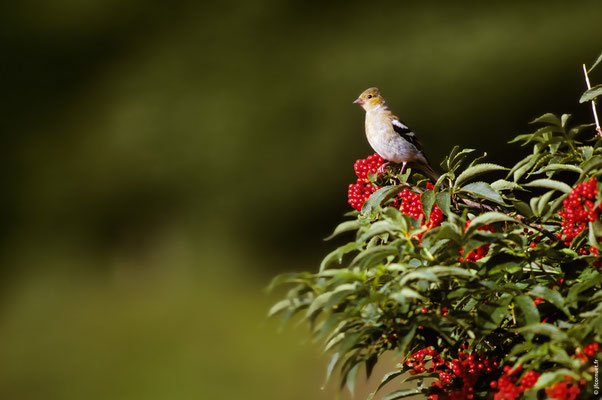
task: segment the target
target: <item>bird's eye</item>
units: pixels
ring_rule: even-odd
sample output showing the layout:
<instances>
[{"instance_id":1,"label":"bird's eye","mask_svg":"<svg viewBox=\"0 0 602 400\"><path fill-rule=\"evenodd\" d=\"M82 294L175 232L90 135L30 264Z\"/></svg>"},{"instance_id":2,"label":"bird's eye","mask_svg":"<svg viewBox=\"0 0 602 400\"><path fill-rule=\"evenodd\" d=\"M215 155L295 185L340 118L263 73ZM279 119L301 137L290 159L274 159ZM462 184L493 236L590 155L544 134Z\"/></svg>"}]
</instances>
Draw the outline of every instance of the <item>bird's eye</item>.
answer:
<instances>
[{"instance_id":1,"label":"bird's eye","mask_svg":"<svg viewBox=\"0 0 602 400\"><path fill-rule=\"evenodd\" d=\"M367 94L367 98L370 99L373 97L370 93L368 96Z\"/></svg>"}]
</instances>

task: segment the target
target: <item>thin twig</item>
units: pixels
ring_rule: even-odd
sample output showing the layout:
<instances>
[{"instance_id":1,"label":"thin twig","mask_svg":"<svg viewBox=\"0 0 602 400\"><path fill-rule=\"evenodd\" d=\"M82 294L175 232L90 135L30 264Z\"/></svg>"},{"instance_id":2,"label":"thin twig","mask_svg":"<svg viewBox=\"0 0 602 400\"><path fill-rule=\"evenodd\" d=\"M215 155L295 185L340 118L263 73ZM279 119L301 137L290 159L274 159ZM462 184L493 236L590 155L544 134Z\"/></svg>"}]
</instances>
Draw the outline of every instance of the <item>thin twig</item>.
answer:
<instances>
[{"instance_id":1,"label":"thin twig","mask_svg":"<svg viewBox=\"0 0 602 400\"><path fill-rule=\"evenodd\" d=\"M592 99L591 103L592 109L593 114L596 126L596 129L599 135L602 136L602 129L599 121L595 104L595 99ZM583 63L583 69L586 83L588 91L589 90L591 90L591 86L588 75L586 66Z\"/></svg>"}]
</instances>

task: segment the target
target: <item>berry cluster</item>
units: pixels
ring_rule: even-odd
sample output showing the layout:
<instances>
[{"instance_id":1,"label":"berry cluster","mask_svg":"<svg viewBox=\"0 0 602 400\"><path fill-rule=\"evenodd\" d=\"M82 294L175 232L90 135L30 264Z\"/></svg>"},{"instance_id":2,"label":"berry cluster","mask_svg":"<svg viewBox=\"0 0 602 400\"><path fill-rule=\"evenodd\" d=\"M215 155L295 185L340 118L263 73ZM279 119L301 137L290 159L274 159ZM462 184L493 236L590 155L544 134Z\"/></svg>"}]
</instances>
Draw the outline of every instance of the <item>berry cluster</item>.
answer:
<instances>
[{"instance_id":1,"label":"berry cluster","mask_svg":"<svg viewBox=\"0 0 602 400\"><path fill-rule=\"evenodd\" d=\"M378 174L380 168L385 161L376 153L364 159L359 159L354 164L354 170L358 179L355 184L350 184L348 190L348 203L356 210L360 211L365 202L379 187L370 182L369 174Z\"/></svg>"},{"instance_id":2,"label":"berry cluster","mask_svg":"<svg viewBox=\"0 0 602 400\"><path fill-rule=\"evenodd\" d=\"M579 184L570 192L568 197L563 202L563 209L557 213L562 219L561 225L563 229L556 235L560 240L564 235L564 244L569 247L573 239L582 232L590 221L595 221L600 215L601 206L595 207L595 200L598 192L596 179L592 177L589 180Z\"/></svg>"},{"instance_id":3,"label":"berry cluster","mask_svg":"<svg viewBox=\"0 0 602 400\"><path fill-rule=\"evenodd\" d=\"M438 392L429 396L429 400L455 400L474 399L473 391L476 389L478 380L486 382L485 376L495 371L498 365L496 358L486 359L483 353L479 354L473 353L459 352L458 358L445 363L440 359L440 364L434 364L441 380L433 382L432 387Z\"/></svg>"},{"instance_id":4,"label":"berry cluster","mask_svg":"<svg viewBox=\"0 0 602 400\"><path fill-rule=\"evenodd\" d=\"M555 383L552 387L546 388L545 391L548 397L555 400L574 400L577 398L581 391L579 382L574 382L571 376L566 375L563 381Z\"/></svg>"},{"instance_id":5,"label":"berry cluster","mask_svg":"<svg viewBox=\"0 0 602 400\"><path fill-rule=\"evenodd\" d=\"M580 360L582 364L584 364L592 357L598 353L600 349L598 343L595 342L585 346L582 351L579 347L575 349L574 358Z\"/></svg>"},{"instance_id":6,"label":"berry cluster","mask_svg":"<svg viewBox=\"0 0 602 400\"><path fill-rule=\"evenodd\" d=\"M424 212L423 212L421 200L422 194L416 193L405 187L398 195L398 197L392 204L393 207L399 208L401 212L414 218L421 221L421 226L426 226L428 230L432 229L440 225L443 220L443 213L439 207L435 204L432 209L428 222L426 220ZM435 187L429 181L426 186L426 189L431 190ZM417 235L421 237L424 233Z\"/></svg>"},{"instance_id":7,"label":"berry cluster","mask_svg":"<svg viewBox=\"0 0 602 400\"><path fill-rule=\"evenodd\" d=\"M430 400L469 400L475 398L474 392L477 382L485 375L494 372L498 365L495 358L487 359L483 353L479 354L470 354L462 351L458 353L458 358L447 361L430 346L417 352L404 360L404 364L411 368L410 374L417 374L425 372L436 372L439 376L439 380L435 381L431 386ZM430 366L424 365L430 361Z\"/></svg>"},{"instance_id":8,"label":"berry cluster","mask_svg":"<svg viewBox=\"0 0 602 400\"><path fill-rule=\"evenodd\" d=\"M585 378L578 381L573 380L573 379L570 375L565 376L563 381L555 383L554 385L545 389L546 393L551 399L558 400L574 400L579 396L581 389L586 383ZM583 350L579 347L575 349L573 356L574 359L580 360L582 364L585 364L600 351L600 344L595 342L585 346Z\"/></svg>"},{"instance_id":9,"label":"berry cluster","mask_svg":"<svg viewBox=\"0 0 602 400\"><path fill-rule=\"evenodd\" d=\"M476 249L471 251L464 257L464 249L460 247L459 251L461 255L458 260L461 262L471 262L473 263L481 259L486 256L489 250L490 245L486 244L481 246ZM483 231L495 232L494 226L486 225L481 226L478 230ZM466 229L470 224L471 220L467 220L464 229Z\"/></svg>"},{"instance_id":10,"label":"berry cluster","mask_svg":"<svg viewBox=\"0 0 602 400\"><path fill-rule=\"evenodd\" d=\"M398 195L399 199L395 199L394 206L398 206L401 212L414 218L418 220L422 218L423 214L421 200L421 194L416 193L405 187Z\"/></svg>"},{"instance_id":11,"label":"berry cluster","mask_svg":"<svg viewBox=\"0 0 602 400\"><path fill-rule=\"evenodd\" d=\"M599 350L599 344L597 343L592 343L586 346L585 346L584 350L585 354L589 357L593 357Z\"/></svg>"},{"instance_id":12,"label":"berry cluster","mask_svg":"<svg viewBox=\"0 0 602 400\"><path fill-rule=\"evenodd\" d=\"M376 191L381 188L374 181L370 175L374 175L377 179L381 177L380 170L384 163L384 159L376 153L364 159L359 159L354 164L354 169L357 179L356 184L350 184L348 190L348 203L355 209L360 211L367 199ZM399 209L403 213L421 221L421 225L431 229L440 225L443 219L443 213L437 205L433 206L428 223L422 209L421 194L416 193L408 188L404 188L398 195L391 204L391 206ZM430 181L427 185L427 189L433 189L434 187Z\"/></svg>"},{"instance_id":13,"label":"berry cluster","mask_svg":"<svg viewBox=\"0 0 602 400\"><path fill-rule=\"evenodd\" d=\"M404 364L412 369L408 372L413 375L425 372L433 372L433 367L427 368L425 367L425 363L434 358L432 357L438 357L437 353L432 346L418 351L408 357L409 358L404 359ZM433 365L435 362L433 360Z\"/></svg>"},{"instance_id":14,"label":"berry cluster","mask_svg":"<svg viewBox=\"0 0 602 400\"><path fill-rule=\"evenodd\" d=\"M522 365L518 365L515 369L509 366L505 366L503 370L504 374L496 381L491 381L490 387L499 391L494 396L494 400L514 400L520 397L523 392L535 385L540 375L537 371L526 371L519 381L519 373L522 369Z\"/></svg>"}]
</instances>

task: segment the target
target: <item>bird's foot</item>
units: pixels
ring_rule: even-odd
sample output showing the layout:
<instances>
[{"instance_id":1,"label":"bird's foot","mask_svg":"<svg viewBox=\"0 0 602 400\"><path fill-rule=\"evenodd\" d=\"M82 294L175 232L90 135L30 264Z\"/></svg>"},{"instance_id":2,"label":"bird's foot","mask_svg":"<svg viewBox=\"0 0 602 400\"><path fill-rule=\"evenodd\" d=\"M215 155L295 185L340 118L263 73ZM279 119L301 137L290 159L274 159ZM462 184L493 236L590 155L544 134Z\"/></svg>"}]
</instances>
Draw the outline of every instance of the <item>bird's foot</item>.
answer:
<instances>
[{"instance_id":1,"label":"bird's foot","mask_svg":"<svg viewBox=\"0 0 602 400\"><path fill-rule=\"evenodd\" d=\"M386 161L378 168L377 173L379 175L384 175L386 172L391 170L390 163L387 161Z\"/></svg>"}]
</instances>

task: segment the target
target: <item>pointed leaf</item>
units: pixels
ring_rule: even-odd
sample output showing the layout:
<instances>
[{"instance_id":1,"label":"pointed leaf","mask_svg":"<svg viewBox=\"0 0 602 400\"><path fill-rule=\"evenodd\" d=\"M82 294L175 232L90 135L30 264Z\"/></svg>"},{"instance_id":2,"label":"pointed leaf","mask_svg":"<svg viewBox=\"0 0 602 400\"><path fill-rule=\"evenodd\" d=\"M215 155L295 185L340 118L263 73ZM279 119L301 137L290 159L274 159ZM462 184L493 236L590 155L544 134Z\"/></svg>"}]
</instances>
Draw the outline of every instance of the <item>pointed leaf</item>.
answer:
<instances>
[{"instance_id":1,"label":"pointed leaf","mask_svg":"<svg viewBox=\"0 0 602 400\"><path fill-rule=\"evenodd\" d=\"M271 307L268 313L268 317L271 317L288 308L292 305L292 301L291 300L287 298L278 302Z\"/></svg>"},{"instance_id":2,"label":"pointed leaf","mask_svg":"<svg viewBox=\"0 0 602 400\"><path fill-rule=\"evenodd\" d=\"M533 388L533 390L539 390L548 387L552 386L553 383L564 380L564 378L567 374L577 381L581 378L573 371L565 368L549 372L544 372L538 379L536 384Z\"/></svg>"},{"instance_id":3,"label":"pointed leaf","mask_svg":"<svg viewBox=\"0 0 602 400\"><path fill-rule=\"evenodd\" d=\"M350 220L352 221L347 221L343 222L336 227L333 233L324 239L325 241L331 239L340 234L344 232L350 231L354 231L360 228L361 227L361 223L357 220Z\"/></svg>"},{"instance_id":4,"label":"pointed leaf","mask_svg":"<svg viewBox=\"0 0 602 400\"><path fill-rule=\"evenodd\" d=\"M545 123L555 125L559 127L563 126L562 125L561 120L555 115L551 113L547 113L531 121L530 124L541 123Z\"/></svg>"},{"instance_id":5,"label":"pointed leaf","mask_svg":"<svg viewBox=\"0 0 602 400\"><path fill-rule=\"evenodd\" d=\"M362 247L355 242L350 242L336 249L327 255L323 260L320 265L320 272L324 271L328 266L334 263L340 264L344 255L350 252L358 250Z\"/></svg>"},{"instance_id":6,"label":"pointed leaf","mask_svg":"<svg viewBox=\"0 0 602 400\"><path fill-rule=\"evenodd\" d=\"M582 103L594 100L596 98L601 95L602 95L602 84L598 84L584 92L579 101Z\"/></svg>"},{"instance_id":7,"label":"pointed leaf","mask_svg":"<svg viewBox=\"0 0 602 400\"><path fill-rule=\"evenodd\" d=\"M546 301L552 304L569 316L571 314L565 309L564 299L560 293L549 288L542 286L537 286L530 291L529 290L529 294L536 297L542 297Z\"/></svg>"},{"instance_id":8,"label":"pointed leaf","mask_svg":"<svg viewBox=\"0 0 602 400\"><path fill-rule=\"evenodd\" d=\"M567 340L568 336L561 330L555 326L550 324L544 323L538 323L540 324L529 325L515 330L520 333L525 332L544 335L549 337L554 340Z\"/></svg>"},{"instance_id":9,"label":"pointed leaf","mask_svg":"<svg viewBox=\"0 0 602 400\"><path fill-rule=\"evenodd\" d=\"M478 216L472 220L470 224L466 230L466 235L470 234L478 228L484 225L488 225L497 222L507 221L511 221L516 222L513 218L505 214L498 212L493 211L491 212L487 212Z\"/></svg>"},{"instance_id":10,"label":"pointed leaf","mask_svg":"<svg viewBox=\"0 0 602 400\"><path fill-rule=\"evenodd\" d=\"M563 182L558 181L550 179L536 179L536 180L523 184L523 186L534 187L539 187L551 189L558 190L565 193L569 193L572 189L570 186Z\"/></svg>"},{"instance_id":11,"label":"pointed leaf","mask_svg":"<svg viewBox=\"0 0 602 400\"><path fill-rule=\"evenodd\" d=\"M596 68L599 63L602 62L602 54L600 54L597 59L591 67L589 68L587 72L589 73L595 68Z\"/></svg>"},{"instance_id":12,"label":"pointed leaf","mask_svg":"<svg viewBox=\"0 0 602 400\"><path fill-rule=\"evenodd\" d=\"M376 394L387 384L396 378L400 376L405 372L407 371L401 370L395 370L397 371L392 371L385 374L382 379L375 391L371 393L369 399L372 399L374 396Z\"/></svg>"},{"instance_id":13,"label":"pointed leaf","mask_svg":"<svg viewBox=\"0 0 602 400\"><path fill-rule=\"evenodd\" d=\"M492 188L488 183L482 182L475 182L467 185L461 188L459 192L463 192L472 194L482 198L488 200L501 204L505 204L499 193Z\"/></svg>"},{"instance_id":14,"label":"pointed leaf","mask_svg":"<svg viewBox=\"0 0 602 400\"><path fill-rule=\"evenodd\" d=\"M437 193L435 203L436 201L437 206L440 208L444 215L449 216L450 212L450 202L451 196L449 191L443 191L445 192L441 192Z\"/></svg>"},{"instance_id":15,"label":"pointed leaf","mask_svg":"<svg viewBox=\"0 0 602 400\"><path fill-rule=\"evenodd\" d=\"M476 276L476 272L470 270L457 267L433 266L434 267L429 267L429 271L439 277L444 276L460 276L471 277Z\"/></svg>"},{"instance_id":16,"label":"pointed leaf","mask_svg":"<svg viewBox=\"0 0 602 400\"><path fill-rule=\"evenodd\" d=\"M468 168L461 173L456 180L455 187L459 187L466 181L477 176L488 172L504 170L508 170L508 168L496 164L488 163L481 163Z\"/></svg>"},{"instance_id":17,"label":"pointed leaf","mask_svg":"<svg viewBox=\"0 0 602 400\"><path fill-rule=\"evenodd\" d=\"M355 391L355 383L356 377L360 367L361 367L361 363L357 362L359 363L355 364L347 374L345 378L346 387L351 395L353 398L355 394L354 389Z\"/></svg>"},{"instance_id":18,"label":"pointed leaf","mask_svg":"<svg viewBox=\"0 0 602 400\"><path fill-rule=\"evenodd\" d=\"M514 302L518 305L525 319L526 325L536 324L540 322L540 316L539 312L537 308L533 303L533 299L524 295L520 295L514 298Z\"/></svg>"},{"instance_id":19,"label":"pointed leaf","mask_svg":"<svg viewBox=\"0 0 602 400\"><path fill-rule=\"evenodd\" d=\"M424 213L427 220L427 222L430 217L430 214L432 209L435 202L435 194L433 190L428 190L423 193L421 197L421 201L423 212Z\"/></svg>"},{"instance_id":20,"label":"pointed leaf","mask_svg":"<svg viewBox=\"0 0 602 400\"><path fill-rule=\"evenodd\" d=\"M340 357L340 352L335 352L329 361L326 372L325 380L322 386L322 390L324 390L328 382L329 381L333 371L338 362Z\"/></svg>"},{"instance_id":21,"label":"pointed leaf","mask_svg":"<svg viewBox=\"0 0 602 400\"><path fill-rule=\"evenodd\" d=\"M582 173L583 171L582 169L576 166L568 164L550 164L541 170L542 172L559 171L569 171L578 173Z\"/></svg>"},{"instance_id":22,"label":"pointed leaf","mask_svg":"<svg viewBox=\"0 0 602 400\"><path fill-rule=\"evenodd\" d=\"M409 281L420 279L428 281L439 282L439 280L436 275L431 272L427 269L422 269L420 270L416 270L409 273L403 276L399 283L401 287L405 286Z\"/></svg>"},{"instance_id":23,"label":"pointed leaf","mask_svg":"<svg viewBox=\"0 0 602 400\"><path fill-rule=\"evenodd\" d=\"M398 390L388 394L388 395L384 396L381 400L395 400L417 395L422 395L422 394L421 390L417 389L404 389L402 390Z\"/></svg>"},{"instance_id":24,"label":"pointed leaf","mask_svg":"<svg viewBox=\"0 0 602 400\"><path fill-rule=\"evenodd\" d=\"M387 200L397 195L405 187L402 185L394 185L392 186L386 186L378 190L372 194L368 200L363 205L361 213L364 214L370 214L378 210L383 203Z\"/></svg>"},{"instance_id":25,"label":"pointed leaf","mask_svg":"<svg viewBox=\"0 0 602 400\"><path fill-rule=\"evenodd\" d=\"M491 184L491 186L494 190L498 191L505 190L524 190L521 185L517 184L518 183L508 181L503 179L499 179Z\"/></svg>"}]
</instances>

